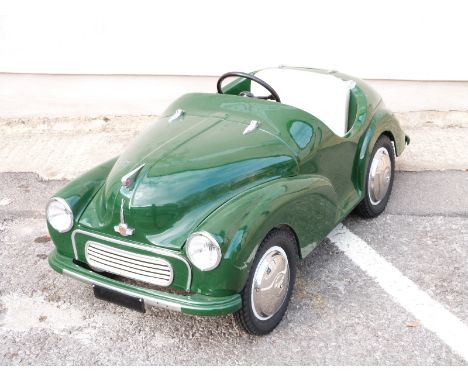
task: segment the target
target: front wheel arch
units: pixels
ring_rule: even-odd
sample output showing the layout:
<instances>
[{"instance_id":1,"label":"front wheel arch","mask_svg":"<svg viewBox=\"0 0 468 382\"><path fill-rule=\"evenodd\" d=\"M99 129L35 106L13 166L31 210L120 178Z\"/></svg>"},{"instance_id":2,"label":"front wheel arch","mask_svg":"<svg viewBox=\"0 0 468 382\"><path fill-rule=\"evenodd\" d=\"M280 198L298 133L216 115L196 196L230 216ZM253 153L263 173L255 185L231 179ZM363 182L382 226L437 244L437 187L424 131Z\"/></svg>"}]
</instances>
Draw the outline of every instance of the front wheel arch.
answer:
<instances>
[{"instance_id":1,"label":"front wheel arch","mask_svg":"<svg viewBox=\"0 0 468 382\"><path fill-rule=\"evenodd\" d=\"M295 282L298 257L298 249L296 240L291 230L284 227L272 229L260 243L246 282L241 294L242 300L242 308L234 313L236 321L247 333L255 335L264 335L270 333L281 321L286 311L293 292Z\"/></svg>"},{"instance_id":2,"label":"front wheel arch","mask_svg":"<svg viewBox=\"0 0 468 382\"><path fill-rule=\"evenodd\" d=\"M281 224L271 229L270 232L274 230L283 230L289 233L293 236L296 243L297 249L298 249L297 254L299 259L302 258L301 249L299 243L298 235L297 234L292 227L287 224Z\"/></svg>"}]
</instances>

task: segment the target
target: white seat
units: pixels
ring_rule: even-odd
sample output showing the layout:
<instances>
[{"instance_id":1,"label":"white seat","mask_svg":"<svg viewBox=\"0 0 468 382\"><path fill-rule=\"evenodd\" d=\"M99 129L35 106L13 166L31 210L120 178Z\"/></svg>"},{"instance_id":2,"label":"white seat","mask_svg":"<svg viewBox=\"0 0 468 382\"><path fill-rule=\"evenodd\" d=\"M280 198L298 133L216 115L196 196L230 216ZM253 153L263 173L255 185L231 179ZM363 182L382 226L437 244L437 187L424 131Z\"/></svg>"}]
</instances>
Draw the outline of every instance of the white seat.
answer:
<instances>
[{"instance_id":1,"label":"white seat","mask_svg":"<svg viewBox=\"0 0 468 382\"><path fill-rule=\"evenodd\" d=\"M344 81L332 75L319 73L296 69L288 68L273 68L259 71L255 75L269 84L278 93L282 103L299 108L311 114L320 120L338 136L344 136L347 132L350 89L354 83L353 81ZM251 88L251 92L256 96L265 95L269 92L260 85L252 81Z\"/></svg>"}]
</instances>

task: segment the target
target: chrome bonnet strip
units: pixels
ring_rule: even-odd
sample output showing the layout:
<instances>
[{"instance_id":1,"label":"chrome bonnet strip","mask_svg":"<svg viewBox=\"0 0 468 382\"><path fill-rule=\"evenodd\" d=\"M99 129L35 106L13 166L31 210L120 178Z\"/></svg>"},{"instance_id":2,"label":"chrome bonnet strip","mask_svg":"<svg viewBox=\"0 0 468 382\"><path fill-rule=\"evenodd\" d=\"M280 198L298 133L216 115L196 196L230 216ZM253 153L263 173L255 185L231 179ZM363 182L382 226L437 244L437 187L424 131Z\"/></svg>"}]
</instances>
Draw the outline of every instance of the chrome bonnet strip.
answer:
<instances>
[{"instance_id":1,"label":"chrome bonnet strip","mask_svg":"<svg viewBox=\"0 0 468 382\"><path fill-rule=\"evenodd\" d=\"M177 303L167 301L153 297L151 297L135 292L128 291L124 289L116 287L100 282L79 274L64 269L63 274L82 282L92 285L96 285L133 297L142 299L145 305L148 305L167 309L180 312L181 310L181 305Z\"/></svg>"},{"instance_id":2,"label":"chrome bonnet strip","mask_svg":"<svg viewBox=\"0 0 468 382\"><path fill-rule=\"evenodd\" d=\"M184 263L187 269L187 279L186 290L190 290L191 283L192 277L191 267L187 259L180 255L179 252L163 248L150 246L149 245L141 244L119 240L112 237L107 236L86 231L79 229L77 229L72 232L71 238L75 259L78 260L78 255L76 245L76 235L80 233L87 236L99 239L124 246L134 248L153 253L160 256L164 256L174 258Z\"/></svg>"}]
</instances>

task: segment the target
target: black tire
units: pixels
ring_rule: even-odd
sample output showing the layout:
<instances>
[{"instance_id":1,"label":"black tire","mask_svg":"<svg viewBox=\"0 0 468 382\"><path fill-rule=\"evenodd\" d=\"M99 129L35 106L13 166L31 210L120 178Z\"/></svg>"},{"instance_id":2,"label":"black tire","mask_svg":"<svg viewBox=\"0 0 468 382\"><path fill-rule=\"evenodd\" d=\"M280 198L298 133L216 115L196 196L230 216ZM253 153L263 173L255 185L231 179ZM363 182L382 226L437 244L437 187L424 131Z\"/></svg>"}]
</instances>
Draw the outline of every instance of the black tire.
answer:
<instances>
[{"instance_id":1,"label":"black tire","mask_svg":"<svg viewBox=\"0 0 468 382\"><path fill-rule=\"evenodd\" d=\"M366 172L364 195L364 199L359 204L356 208L356 212L364 218L374 218L381 214L385 209L389 199L392 189L394 179L395 165L395 157L394 148L391 139L385 135L381 135L377 141L374 147L369 160ZM376 204L372 203L369 191L369 174L372 162L377 152L380 148L384 148L387 150L391 165L390 178L388 188L384 197Z\"/></svg>"},{"instance_id":2,"label":"black tire","mask_svg":"<svg viewBox=\"0 0 468 382\"><path fill-rule=\"evenodd\" d=\"M297 262L299 255L297 244L294 234L288 230L276 229L270 232L263 241L257 251L256 256L253 262L247 282L241 294L242 300L242 308L234 314L236 321L247 333L255 335L265 335L273 331L281 321L287 309L293 290L296 276ZM254 312L251 295L255 273L261 260L268 250L276 246L282 248L286 254L289 268L289 276L288 289L280 308L272 316L267 319L261 319L257 318Z\"/></svg>"}]
</instances>

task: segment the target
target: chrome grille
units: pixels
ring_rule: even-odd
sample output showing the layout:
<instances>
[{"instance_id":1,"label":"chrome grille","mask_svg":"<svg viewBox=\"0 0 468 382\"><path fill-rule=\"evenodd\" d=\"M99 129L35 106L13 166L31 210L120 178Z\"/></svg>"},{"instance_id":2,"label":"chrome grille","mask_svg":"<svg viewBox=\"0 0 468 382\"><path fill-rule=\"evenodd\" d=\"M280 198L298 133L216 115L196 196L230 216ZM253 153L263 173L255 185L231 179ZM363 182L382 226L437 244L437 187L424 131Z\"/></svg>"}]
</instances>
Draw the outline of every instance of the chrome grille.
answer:
<instances>
[{"instance_id":1,"label":"chrome grille","mask_svg":"<svg viewBox=\"0 0 468 382\"><path fill-rule=\"evenodd\" d=\"M94 269L98 271L104 271L137 280L161 286L168 286L172 283L173 277L173 271L170 263L163 259L154 257L137 254L119 249L91 241L86 242L85 254L88 264Z\"/></svg>"}]
</instances>

